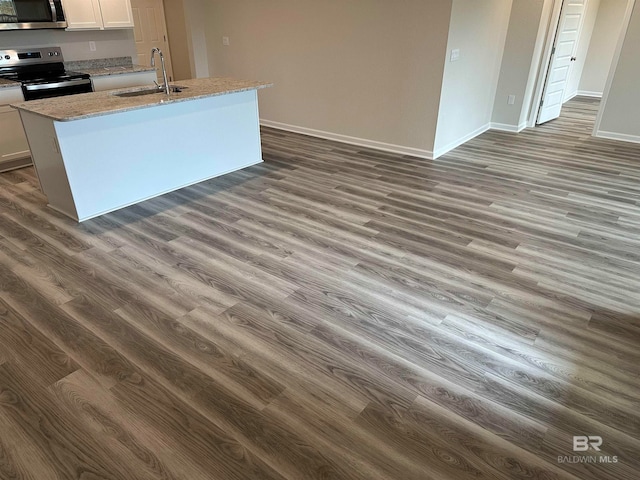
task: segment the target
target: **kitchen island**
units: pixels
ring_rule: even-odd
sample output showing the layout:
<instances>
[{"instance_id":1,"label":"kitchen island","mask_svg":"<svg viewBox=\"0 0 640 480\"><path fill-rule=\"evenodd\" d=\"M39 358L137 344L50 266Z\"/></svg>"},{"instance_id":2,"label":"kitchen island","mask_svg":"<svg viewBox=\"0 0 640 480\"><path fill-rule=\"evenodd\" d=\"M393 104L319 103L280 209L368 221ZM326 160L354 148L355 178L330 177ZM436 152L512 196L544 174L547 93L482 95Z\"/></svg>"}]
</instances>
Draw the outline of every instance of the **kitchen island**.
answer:
<instances>
[{"instance_id":1,"label":"kitchen island","mask_svg":"<svg viewBox=\"0 0 640 480\"><path fill-rule=\"evenodd\" d=\"M180 81L180 92L143 94L149 87L84 94L25 102L11 105L19 110L41 187L48 200L49 206L80 222L189 185L262 162L260 139L257 90L271 85L267 83L223 78L208 78Z\"/></svg>"}]
</instances>

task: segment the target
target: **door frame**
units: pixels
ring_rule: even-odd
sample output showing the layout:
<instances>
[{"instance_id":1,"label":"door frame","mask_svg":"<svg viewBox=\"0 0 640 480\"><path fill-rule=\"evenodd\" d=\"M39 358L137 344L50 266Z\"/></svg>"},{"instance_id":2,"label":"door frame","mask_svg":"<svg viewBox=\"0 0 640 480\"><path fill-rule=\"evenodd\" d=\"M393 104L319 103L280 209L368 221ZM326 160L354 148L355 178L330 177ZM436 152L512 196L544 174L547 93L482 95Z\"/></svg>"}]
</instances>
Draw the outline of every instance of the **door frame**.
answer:
<instances>
[{"instance_id":1,"label":"door frame","mask_svg":"<svg viewBox=\"0 0 640 480\"><path fill-rule=\"evenodd\" d=\"M540 100L537 104L536 112L534 121L536 126L553 119L550 119L544 122L540 122L540 118L543 108L542 102L544 99L552 73L551 68L555 61L554 54L550 53L545 75L544 80L541 86L541 95ZM563 21L563 15L567 0L563 0L557 3L561 6L558 16L558 21L556 27L553 31L553 36L550 45L550 52L554 52L554 50L557 46L561 32L561 28ZM584 0L583 7L583 13L578 28L578 32L576 42L574 46L574 50L571 55L573 59L581 43L585 21L590 4L590 0ZM564 104L566 96L566 89L571 77L575 64L572 60L569 65L569 69L562 94L561 104Z\"/></svg>"},{"instance_id":2,"label":"door frame","mask_svg":"<svg viewBox=\"0 0 640 480\"><path fill-rule=\"evenodd\" d=\"M566 0L553 0L553 7L548 22L544 49L540 60L540 64L531 106L527 120L527 127L531 128L536 126L540 111L544 92L551 64L553 47L560 27L561 15L564 4Z\"/></svg>"},{"instance_id":3,"label":"door frame","mask_svg":"<svg viewBox=\"0 0 640 480\"><path fill-rule=\"evenodd\" d=\"M536 126L536 122L539 115L540 106L550 66L551 58L551 54L559 26L561 11L565 0L550 0L553 4L547 22L546 32L544 34L544 48L540 57L538 71L536 77L536 85L533 93L527 118L527 127L531 128Z\"/></svg>"},{"instance_id":4,"label":"door frame","mask_svg":"<svg viewBox=\"0 0 640 480\"><path fill-rule=\"evenodd\" d=\"M535 78L535 86L529 104L529 111L527 115L527 128L535 128L538 115L551 60L551 53L559 25L562 8L565 0L548 0L552 5L546 21L546 29L542 34L542 39L539 37L538 41L544 40L544 46L539 60L537 72L534 74ZM633 10L637 0L627 0L627 7L620 36L618 42L603 94L594 130L594 136L598 130L601 120L602 114L618 62ZM544 24L545 18L540 22Z\"/></svg>"}]
</instances>

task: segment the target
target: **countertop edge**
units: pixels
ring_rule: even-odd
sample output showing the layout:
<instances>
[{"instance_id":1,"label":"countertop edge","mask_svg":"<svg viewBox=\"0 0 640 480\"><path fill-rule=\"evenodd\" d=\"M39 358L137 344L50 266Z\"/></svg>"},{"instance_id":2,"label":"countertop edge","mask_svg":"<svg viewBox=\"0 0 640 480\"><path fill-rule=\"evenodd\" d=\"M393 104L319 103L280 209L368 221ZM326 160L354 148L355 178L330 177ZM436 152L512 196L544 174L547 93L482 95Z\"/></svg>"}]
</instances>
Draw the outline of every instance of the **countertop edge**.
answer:
<instances>
[{"instance_id":1,"label":"countertop edge","mask_svg":"<svg viewBox=\"0 0 640 480\"><path fill-rule=\"evenodd\" d=\"M77 69L76 72L89 74L91 78L117 75L152 72L156 70L156 68L144 66L132 66L119 66L92 68Z\"/></svg>"},{"instance_id":2,"label":"countertop edge","mask_svg":"<svg viewBox=\"0 0 640 480\"><path fill-rule=\"evenodd\" d=\"M22 102L10 104L10 107L37 115L58 122L69 122L111 115L162 106L220 96L254 90L259 90L272 87L274 83L265 83L243 87L231 88L226 90L207 93L182 98L178 97L170 97L168 101L163 99L152 103L140 105L124 106L109 110L97 112L91 112L87 114L82 114L65 116L48 114L44 112L35 111L32 106L32 102ZM98 93L114 96L114 92L123 92L134 91L137 89L125 88Z\"/></svg>"}]
</instances>

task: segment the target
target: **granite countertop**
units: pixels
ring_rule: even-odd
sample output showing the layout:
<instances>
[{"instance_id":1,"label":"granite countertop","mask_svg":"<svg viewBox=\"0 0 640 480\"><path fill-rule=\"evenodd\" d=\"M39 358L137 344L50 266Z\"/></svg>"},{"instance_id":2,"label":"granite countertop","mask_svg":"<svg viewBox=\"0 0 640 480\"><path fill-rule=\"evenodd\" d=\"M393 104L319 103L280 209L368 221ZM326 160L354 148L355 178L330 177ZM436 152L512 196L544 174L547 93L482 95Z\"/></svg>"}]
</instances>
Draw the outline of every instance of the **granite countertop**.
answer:
<instances>
[{"instance_id":1,"label":"granite countertop","mask_svg":"<svg viewBox=\"0 0 640 480\"><path fill-rule=\"evenodd\" d=\"M13 81L1 78L0 79L0 88L11 87L20 87L20 83Z\"/></svg>"},{"instance_id":2,"label":"granite countertop","mask_svg":"<svg viewBox=\"0 0 640 480\"><path fill-rule=\"evenodd\" d=\"M18 103L11 105L13 108L37 114L56 121L70 121L159 106L180 102L270 87L272 84L266 82L243 80L228 78L205 78L181 81L174 83L185 88L181 93L173 93L168 97L163 93L159 93L130 97L118 97L116 93L131 92L149 89L151 86L140 87L73 95Z\"/></svg>"},{"instance_id":3,"label":"granite countertop","mask_svg":"<svg viewBox=\"0 0 640 480\"><path fill-rule=\"evenodd\" d=\"M153 71L155 68L147 66L134 65L131 57L115 57L108 58L85 60L65 62L65 68L68 70L82 73L86 73L93 77L100 76L123 74L140 72Z\"/></svg>"},{"instance_id":4,"label":"granite countertop","mask_svg":"<svg viewBox=\"0 0 640 480\"><path fill-rule=\"evenodd\" d=\"M155 71L155 68L148 66L130 65L132 66L114 66L108 67L88 68L84 68L77 71L88 74L92 77L114 75L140 72Z\"/></svg>"}]
</instances>

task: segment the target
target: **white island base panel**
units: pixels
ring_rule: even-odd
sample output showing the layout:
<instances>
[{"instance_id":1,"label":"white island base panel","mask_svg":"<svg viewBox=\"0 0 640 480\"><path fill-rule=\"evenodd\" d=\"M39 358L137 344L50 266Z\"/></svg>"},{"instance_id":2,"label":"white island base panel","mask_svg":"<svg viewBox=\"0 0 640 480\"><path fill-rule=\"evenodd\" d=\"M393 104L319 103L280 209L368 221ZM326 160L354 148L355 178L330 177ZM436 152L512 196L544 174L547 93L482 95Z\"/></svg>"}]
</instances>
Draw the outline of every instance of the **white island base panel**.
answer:
<instances>
[{"instance_id":1,"label":"white island base panel","mask_svg":"<svg viewBox=\"0 0 640 480\"><path fill-rule=\"evenodd\" d=\"M80 222L196 183L262 162L257 95L256 89L190 101L165 104L154 107L64 122L52 120L24 110L20 111L40 183L51 207Z\"/></svg>"}]
</instances>

